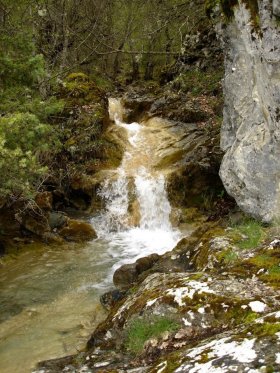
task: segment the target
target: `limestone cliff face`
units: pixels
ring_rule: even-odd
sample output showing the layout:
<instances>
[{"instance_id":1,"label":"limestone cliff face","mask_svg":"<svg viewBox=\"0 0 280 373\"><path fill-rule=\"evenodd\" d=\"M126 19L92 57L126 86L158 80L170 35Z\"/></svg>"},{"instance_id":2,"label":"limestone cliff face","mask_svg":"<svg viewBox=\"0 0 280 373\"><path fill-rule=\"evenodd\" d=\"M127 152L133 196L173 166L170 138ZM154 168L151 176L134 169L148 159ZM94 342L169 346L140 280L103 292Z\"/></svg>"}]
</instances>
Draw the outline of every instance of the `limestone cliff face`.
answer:
<instances>
[{"instance_id":1,"label":"limestone cliff face","mask_svg":"<svg viewBox=\"0 0 280 373\"><path fill-rule=\"evenodd\" d=\"M269 222L280 216L280 28L279 24L280 6L280 0L265 0L259 1L259 27L258 31L253 25L252 16L241 0L235 8L233 19L222 32L222 37L225 50L225 68L224 91L225 96L224 119L221 132L221 147L225 152L220 171L221 178L229 194L233 196L240 207L246 212L264 221Z\"/></svg>"}]
</instances>

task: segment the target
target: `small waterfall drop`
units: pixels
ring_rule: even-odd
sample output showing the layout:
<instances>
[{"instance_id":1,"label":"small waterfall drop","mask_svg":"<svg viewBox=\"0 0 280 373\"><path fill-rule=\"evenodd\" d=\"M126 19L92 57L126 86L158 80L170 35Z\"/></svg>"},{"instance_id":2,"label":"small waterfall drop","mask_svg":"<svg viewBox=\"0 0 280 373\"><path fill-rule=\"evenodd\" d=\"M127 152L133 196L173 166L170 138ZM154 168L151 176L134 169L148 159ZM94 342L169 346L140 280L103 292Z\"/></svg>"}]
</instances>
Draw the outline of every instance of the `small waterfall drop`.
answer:
<instances>
[{"instance_id":1,"label":"small waterfall drop","mask_svg":"<svg viewBox=\"0 0 280 373\"><path fill-rule=\"evenodd\" d=\"M117 125L126 129L128 138L128 147L124 155L122 163L117 170L112 171L112 177L105 180L99 192L105 203L105 210L92 220L99 237L108 241L110 255L115 259L114 270L123 264L132 262L141 257L154 253L162 254L173 248L181 237L180 232L172 227L170 220L171 208L165 187L165 179L163 174L153 169L151 165L151 159L156 135L147 137L143 125L136 123L127 124L123 122L123 109L119 100L115 99L109 99L110 117ZM130 216L134 214L138 216L137 223Z\"/></svg>"},{"instance_id":2,"label":"small waterfall drop","mask_svg":"<svg viewBox=\"0 0 280 373\"><path fill-rule=\"evenodd\" d=\"M144 167L139 169L135 179L136 192L140 207L140 216L141 214L140 226L142 229L153 230L153 231L158 230L172 231L172 227L169 218L171 212L171 208L165 188L165 180L163 175L161 174L155 176L151 176Z\"/></svg>"}]
</instances>

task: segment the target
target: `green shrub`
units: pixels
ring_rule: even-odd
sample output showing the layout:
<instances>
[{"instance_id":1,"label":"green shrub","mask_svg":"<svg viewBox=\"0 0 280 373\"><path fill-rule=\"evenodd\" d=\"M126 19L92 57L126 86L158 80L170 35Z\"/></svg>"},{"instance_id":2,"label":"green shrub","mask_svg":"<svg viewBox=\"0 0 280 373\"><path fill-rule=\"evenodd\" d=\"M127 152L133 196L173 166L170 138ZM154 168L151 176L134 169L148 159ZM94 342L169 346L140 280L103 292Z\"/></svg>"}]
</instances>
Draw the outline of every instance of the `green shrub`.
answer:
<instances>
[{"instance_id":1,"label":"green shrub","mask_svg":"<svg viewBox=\"0 0 280 373\"><path fill-rule=\"evenodd\" d=\"M168 331L174 331L178 329L179 325L175 321L165 317L154 317L150 318L146 318L138 319L134 320L128 328L127 334L127 338L126 347L133 352L137 354L137 353L141 352L144 346L145 342L151 338L155 337L159 337L163 332Z\"/></svg>"},{"instance_id":2,"label":"green shrub","mask_svg":"<svg viewBox=\"0 0 280 373\"><path fill-rule=\"evenodd\" d=\"M58 142L53 134L51 126L41 123L35 114L25 113L13 113L0 118L0 167L1 171L0 188L0 196L5 196L11 194L21 194L27 197L34 192L36 188L36 182L47 172L47 168L41 165L38 158L51 149L52 151L58 146Z\"/></svg>"},{"instance_id":3,"label":"green shrub","mask_svg":"<svg viewBox=\"0 0 280 373\"><path fill-rule=\"evenodd\" d=\"M45 63L42 55L36 54L36 50L32 38L32 34L26 32L24 33L19 33L12 36L3 34L0 37L0 80L5 87L13 85L19 85L33 87L37 85L39 79L45 77Z\"/></svg>"}]
</instances>

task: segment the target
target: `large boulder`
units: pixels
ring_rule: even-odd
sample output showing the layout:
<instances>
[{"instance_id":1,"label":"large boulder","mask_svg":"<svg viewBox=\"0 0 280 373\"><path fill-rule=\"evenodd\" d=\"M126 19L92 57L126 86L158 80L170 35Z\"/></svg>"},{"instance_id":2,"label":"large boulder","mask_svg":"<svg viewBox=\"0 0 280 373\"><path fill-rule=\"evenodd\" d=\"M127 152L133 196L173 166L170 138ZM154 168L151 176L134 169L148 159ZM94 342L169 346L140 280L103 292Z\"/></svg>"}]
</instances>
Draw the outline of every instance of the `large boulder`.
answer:
<instances>
[{"instance_id":1,"label":"large boulder","mask_svg":"<svg viewBox=\"0 0 280 373\"><path fill-rule=\"evenodd\" d=\"M224 119L221 134L221 147L225 152L220 171L221 178L228 193L234 197L238 205L246 212L264 221L269 222L280 216L280 164L279 160L280 154L280 82L279 78L280 64L280 30L278 20L273 15L272 0L259 1L259 14L251 14L244 2L240 1L234 9L234 17L222 33L225 50L225 68L224 91L225 96ZM274 13L276 14L278 2L274 1Z\"/></svg>"}]
</instances>

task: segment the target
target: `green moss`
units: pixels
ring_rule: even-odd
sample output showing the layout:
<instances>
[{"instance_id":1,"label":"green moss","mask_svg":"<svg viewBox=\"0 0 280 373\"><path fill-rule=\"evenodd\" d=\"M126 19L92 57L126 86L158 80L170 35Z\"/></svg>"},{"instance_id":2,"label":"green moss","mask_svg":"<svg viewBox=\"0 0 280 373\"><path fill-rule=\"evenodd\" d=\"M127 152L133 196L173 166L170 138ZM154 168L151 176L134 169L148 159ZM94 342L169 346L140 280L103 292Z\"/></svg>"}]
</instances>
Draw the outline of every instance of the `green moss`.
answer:
<instances>
[{"instance_id":1,"label":"green moss","mask_svg":"<svg viewBox=\"0 0 280 373\"><path fill-rule=\"evenodd\" d=\"M165 317L154 317L150 318L135 319L128 327L127 331L126 346L129 350L135 353L140 353L143 349L145 342L151 338L155 338L160 336L163 332L168 331L174 331L178 329L179 325L175 321Z\"/></svg>"},{"instance_id":2,"label":"green moss","mask_svg":"<svg viewBox=\"0 0 280 373\"><path fill-rule=\"evenodd\" d=\"M259 316L260 315L252 311L248 311L245 317L244 318L244 324L249 324L256 320Z\"/></svg>"},{"instance_id":3,"label":"green moss","mask_svg":"<svg viewBox=\"0 0 280 373\"><path fill-rule=\"evenodd\" d=\"M192 274L189 276L189 281L197 281L201 279L204 275L204 273L198 273L200 272Z\"/></svg>"},{"instance_id":4,"label":"green moss","mask_svg":"<svg viewBox=\"0 0 280 373\"><path fill-rule=\"evenodd\" d=\"M271 267L275 267L275 265L277 265L279 261L279 258L277 261L277 258L274 258L267 254L260 254L262 255L257 255L251 258L248 262L254 265L259 268L270 269Z\"/></svg>"},{"instance_id":5,"label":"green moss","mask_svg":"<svg viewBox=\"0 0 280 373\"><path fill-rule=\"evenodd\" d=\"M275 369L271 366L267 366L266 369L265 373L274 373L275 371Z\"/></svg>"},{"instance_id":6,"label":"green moss","mask_svg":"<svg viewBox=\"0 0 280 373\"><path fill-rule=\"evenodd\" d=\"M181 353L176 351L169 354L167 355L169 356L164 356L162 360L157 361L157 363L155 367L149 369L149 373L157 373L160 371L163 373L172 373L176 371L176 369L180 367L181 363ZM164 363L165 367L163 369L162 367Z\"/></svg>"},{"instance_id":7,"label":"green moss","mask_svg":"<svg viewBox=\"0 0 280 373\"><path fill-rule=\"evenodd\" d=\"M205 352L203 352L200 356L200 358L198 362L198 363L203 364L207 363L210 359L209 357L209 353Z\"/></svg>"},{"instance_id":8,"label":"green moss","mask_svg":"<svg viewBox=\"0 0 280 373\"><path fill-rule=\"evenodd\" d=\"M227 264L231 264L237 261L238 260L238 256L236 252L235 252L231 249L226 249L217 255L217 259L220 260L218 261Z\"/></svg>"},{"instance_id":9,"label":"green moss","mask_svg":"<svg viewBox=\"0 0 280 373\"><path fill-rule=\"evenodd\" d=\"M279 249L275 249L271 250L267 250L265 249L260 253L251 258L246 261L246 264L251 266L256 269L253 271L259 274L260 279L266 282L275 287L280 287L280 259L279 254L280 256ZM261 270L265 270L264 271L259 272Z\"/></svg>"},{"instance_id":10,"label":"green moss","mask_svg":"<svg viewBox=\"0 0 280 373\"><path fill-rule=\"evenodd\" d=\"M218 328L222 325L226 327L234 327L241 324L249 324L260 316L258 314L252 311L249 307L243 309L242 306L246 305L247 301L236 296L229 299L229 298L214 294L205 294L195 294L192 301L192 305L188 307L186 311L190 310L194 312L197 312L199 308L205 306L206 303L210 306L205 307L205 312L213 314L214 319L211 323L211 328L215 329L217 326Z\"/></svg>"},{"instance_id":11,"label":"green moss","mask_svg":"<svg viewBox=\"0 0 280 373\"><path fill-rule=\"evenodd\" d=\"M95 82L98 87L106 91L108 91L114 89L115 86L113 82L106 76L100 72L92 72L94 73L90 74L90 78Z\"/></svg>"},{"instance_id":12,"label":"green moss","mask_svg":"<svg viewBox=\"0 0 280 373\"><path fill-rule=\"evenodd\" d=\"M72 81L87 82L89 81L89 77L85 74L81 72L75 72L70 74L66 77L66 81Z\"/></svg>"},{"instance_id":13,"label":"green moss","mask_svg":"<svg viewBox=\"0 0 280 373\"><path fill-rule=\"evenodd\" d=\"M180 222L187 223L191 223L199 221L206 219L205 218L201 213L198 208L194 207L189 207L191 208L182 208L181 211Z\"/></svg>"},{"instance_id":14,"label":"green moss","mask_svg":"<svg viewBox=\"0 0 280 373\"><path fill-rule=\"evenodd\" d=\"M273 270L269 270L268 273L260 276L261 280L268 283L272 286L278 288L280 287L280 273L279 268L277 271Z\"/></svg>"},{"instance_id":15,"label":"green moss","mask_svg":"<svg viewBox=\"0 0 280 373\"><path fill-rule=\"evenodd\" d=\"M250 326L250 330L253 335L257 337L273 336L277 333L280 332L280 324L279 322L275 323L271 323L266 322L262 323L255 323L254 325Z\"/></svg>"}]
</instances>

